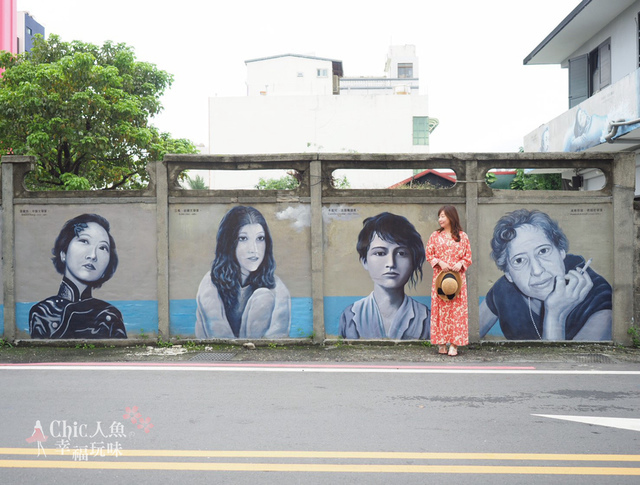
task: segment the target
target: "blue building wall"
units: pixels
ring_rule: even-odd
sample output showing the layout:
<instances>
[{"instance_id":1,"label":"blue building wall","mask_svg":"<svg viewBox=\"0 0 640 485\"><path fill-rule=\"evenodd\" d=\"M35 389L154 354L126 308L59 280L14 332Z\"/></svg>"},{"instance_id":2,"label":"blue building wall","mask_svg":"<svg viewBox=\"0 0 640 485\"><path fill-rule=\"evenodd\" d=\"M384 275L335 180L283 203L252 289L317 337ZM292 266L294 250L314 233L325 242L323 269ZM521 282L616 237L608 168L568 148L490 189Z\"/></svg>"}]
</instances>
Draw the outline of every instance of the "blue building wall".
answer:
<instances>
[{"instance_id":1,"label":"blue building wall","mask_svg":"<svg viewBox=\"0 0 640 485\"><path fill-rule=\"evenodd\" d=\"M27 14L25 14L25 18L24 47L24 51L30 51L33 45L33 36L37 34L41 34L44 38L45 34L45 28Z\"/></svg>"}]
</instances>

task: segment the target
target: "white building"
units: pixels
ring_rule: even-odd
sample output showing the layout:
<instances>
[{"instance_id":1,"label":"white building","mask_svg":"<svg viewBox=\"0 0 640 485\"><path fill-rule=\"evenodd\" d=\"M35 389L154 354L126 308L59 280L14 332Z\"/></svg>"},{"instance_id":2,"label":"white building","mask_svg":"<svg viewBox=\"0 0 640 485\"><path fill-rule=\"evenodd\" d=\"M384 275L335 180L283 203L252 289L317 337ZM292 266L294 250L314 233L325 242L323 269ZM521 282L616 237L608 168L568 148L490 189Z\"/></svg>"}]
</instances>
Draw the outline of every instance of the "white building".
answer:
<instances>
[{"instance_id":1,"label":"white building","mask_svg":"<svg viewBox=\"0 0 640 485\"><path fill-rule=\"evenodd\" d=\"M361 153L429 153L429 135L437 124L437 120L429 119L427 96L419 94L418 61L414 46L392 46L389 51L385 67L386 77L344 78L342 61L312 56L288 54L246 61L247 71L247 97L213 97L209 99L209 145L211 154L257 154L314 152ZM381 181L381 186L388 185L406 176L404 170L396 179Z\"/></svg>"},{"instance_id":2,"label":"white building","mask_svg":"<svg viewBox=\"0 0 640 485\"><path fill-rule=\"evenodd\" d=\"M552 120L548 121L526 136L524 140L524 149L529 152L544 151L596 152L601 151L631 151L636 153L636 197L640 192L640 0L583 0L524 60L524 65L558 64L568 69L569 94L568 110ZM563 174L563 178L570 179L577 174L585 189L597 189L603 185L603 179L591 170L579 174L571 173Z\"/></svg>"}]
</instances>

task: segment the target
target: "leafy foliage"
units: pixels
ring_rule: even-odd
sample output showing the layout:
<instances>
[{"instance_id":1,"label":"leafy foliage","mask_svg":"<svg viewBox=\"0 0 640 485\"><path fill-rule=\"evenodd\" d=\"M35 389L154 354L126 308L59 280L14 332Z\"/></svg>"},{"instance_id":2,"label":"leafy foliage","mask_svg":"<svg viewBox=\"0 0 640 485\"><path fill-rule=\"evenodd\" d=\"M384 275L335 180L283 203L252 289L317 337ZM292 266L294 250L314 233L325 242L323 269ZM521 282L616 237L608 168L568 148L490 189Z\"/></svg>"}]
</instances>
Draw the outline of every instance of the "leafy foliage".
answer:
<instances>
[{"instance_id":1,"label":"leafy foliage","mask_svg":"<svg viewBox=\"0 0 640 485\"><path fill-rule=\"evenodd\" d=\"M350 182L348 180L345 174L344 176L340 177L333 177L331 183L332 181L332 184L333 188L342 189L347 189L351 188Z\"/></svg>"},{"instance_id":2,"label":"leafy foliage","mask_svg":"<svg viewBox=\"0 0 640 485\"><path fill-rule=\"evenodd\" d=\"M487 185L491 185L491 184L496 182L497 181L497 177L494 173L490 172L487 172L485 176L485 182Z\"/></svg>"},{"instance_id":3,"label":"leafy foliage","mask_svg":"<svg viewBox=\"0 0 640 485\"><path fill-rule=\"evenodd\" d=\"M561 174L525 174L524 169L516 169L516 175L514 179L510 184L510 188L514 190L562 190L562 181Z\"/></svg>"},{"instance_id":4,"label":"leafy foliage","mask_svg":"<svg viewBox=\"0 0 640 485\"><path fill-rule=\"evenodd\" d=\"M258 183L254 188L261 190L296 190L300 185L300 174L296 171L292 171L277 179L272 178L268 179L260 178ZM346 175L341 177L332 177L331 183L334 188L343 189L347 189L351 187Z\"/></svg>"},{"instance_id":5,"label":"leafy foliage","mask_svg":"<svg viewBox=\"0 0 640 485\"><path fill-rule=\"evenodd\" d=\"M201 190L208 189L208 188L205 181L203 177L199 175L195 175L197 177L193 178L188 177L186 181L187 185L190 190Z\"/></svg>"},{"instance_id":6,"label":"leafy foliage","mask_svg":"<svg viewBox=\"0 0 640 485\"><path fill-rule=\"evenodd\" d=\"M299 180L294 176L298 173L290 172L285 175L277 179L273 178L265 179L261 177L255 187L256 189L263 190L294 190L298 188L300 184Z\"/></svg>"},{"instance_id":7,"label":"leafy foliage","mask_svg":"<svg viewBox=\"0 0 640 485\"><path fill-rule=\"evenodd\" d=\"M78 41L62 42L58 36L52 35L47 40L36 35L31 52L17 55L0 51L0 67L6 70L0 79L0 148L4 153L10 149L17 155L33 155L37 157L37 168L26 179L27 188L38 190L140 188L147 184L148 176L145 167L149 161L161 160L165 153L196 153L196 147L188 140L171 138L169 134L160 132L148 122L163 109L159 100L173 80L171 75L151 64L137 61L132 48L124 44L104 43L102 47Z\"/></svg>"}]
</instances>

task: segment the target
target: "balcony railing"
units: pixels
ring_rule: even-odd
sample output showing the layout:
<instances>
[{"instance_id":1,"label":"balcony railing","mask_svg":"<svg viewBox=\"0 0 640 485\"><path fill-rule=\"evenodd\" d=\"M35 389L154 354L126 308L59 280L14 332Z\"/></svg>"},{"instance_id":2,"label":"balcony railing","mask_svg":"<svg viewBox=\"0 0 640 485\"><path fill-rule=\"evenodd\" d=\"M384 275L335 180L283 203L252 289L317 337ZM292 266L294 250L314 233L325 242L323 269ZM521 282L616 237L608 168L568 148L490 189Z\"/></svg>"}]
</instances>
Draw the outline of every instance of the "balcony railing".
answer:
<instances>
[{"instance_id":1,"label":"balcony railing","mask_svg":"<svg viewBox=\"0 0 640 485\"><path fill-rule=\"evenodd\" d=\"M404 88L406 95L410 93L412 89L419 89L419 80L416 78L340 78L340 91L359 90L386 90L398 92Z\"/></svg>"}]
</instances>

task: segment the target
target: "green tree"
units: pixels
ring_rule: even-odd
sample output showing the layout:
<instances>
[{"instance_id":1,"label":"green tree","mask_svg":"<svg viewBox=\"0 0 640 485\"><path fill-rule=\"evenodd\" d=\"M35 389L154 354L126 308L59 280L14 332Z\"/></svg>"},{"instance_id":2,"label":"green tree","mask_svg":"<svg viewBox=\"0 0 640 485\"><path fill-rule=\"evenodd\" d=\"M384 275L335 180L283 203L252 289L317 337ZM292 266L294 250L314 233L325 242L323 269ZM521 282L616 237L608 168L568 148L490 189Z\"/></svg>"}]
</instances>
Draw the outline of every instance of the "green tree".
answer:
<instances>
[{"instance_id":1,"label":"green tree","mask_svg":"<svg viewBox=\"0 0 640 485\"><path fill-rule=\"evenodd\" d=\"M331 183L332 181L332 184L333 188L342 189L347 189L351 188L351 187L350 183L347 178L345 174L341 177L333 177Z\"/></svg>"},{"instance_id":2,"label":"green tree","mask_svg":"<svg viewBox=\"0 0 640 485\"><path fill-rule=\"evenodd\" d=\"M255 185L255 188L261 190L292 190L297 189L300 185L300 174L296 171L292 171L277 179L273 178L268 179L260 178L258 184ZM343 189L347 189L351 187L349 182L346 176L336 178L332 176L331 183L334 188Z\"/></svg>"},{"instance_id":3,"label":"green tree","mask_svg":"<svg viewBox=\"0 0 640 485\"><path fill-rule=\"evenodd\" d=\"M150 119L162 110L160 98L172 83L173 76L152 64L137 61L132 48L124 44L105 43L101 47L79 41L63 42L53 34L47 40L36 35L31 52L18 55L0 51L0 68L6 69L0 80L0 149L5 153L10 150L17 155L33 155L37 157L37 167L26 179L28 188L38 190L141 188L149 181L145 168L148 162L162 159L165 153L196 153L196 147L187 139L173 139L150 124Z\"/></svg>"},{"instance_id":4,"label":"green tree","mask_svg":"<svg viewBox=\"0 0 640 485\"><path fill-rule=\"evenodd\" d=\"M562 190L562 181L561 174L525 174L524 169L516 169L516 175L514 179L510 184L510 188L514 190Z\"/></svg>"},{"instance_id":5,"label":"green tree","mask_svg":"<svg viewBox=\"0 0 640 485\"><path fill-rule=\"evenodd\" d=\"M298 180L295 176L297 172L294 173L290 172L285 175L279 178L268 178L270 179L259 178L259 182L255 186L256 189L263 190L293 190L298 188L300 184Z\"/></svg>"},{"instance_id":6,"label":"green tree","mask_svg":"<svg viewBox=\"0 0 640 485\"><path fill-rule=\"evenodd\" d=\"M189 190L201 190L208 189L208 188L203 177L199 175L195 175L197 176L193 179L188 176L186 180Z\"/></svg>"}]
</instances>

